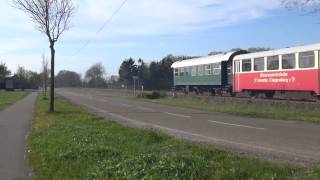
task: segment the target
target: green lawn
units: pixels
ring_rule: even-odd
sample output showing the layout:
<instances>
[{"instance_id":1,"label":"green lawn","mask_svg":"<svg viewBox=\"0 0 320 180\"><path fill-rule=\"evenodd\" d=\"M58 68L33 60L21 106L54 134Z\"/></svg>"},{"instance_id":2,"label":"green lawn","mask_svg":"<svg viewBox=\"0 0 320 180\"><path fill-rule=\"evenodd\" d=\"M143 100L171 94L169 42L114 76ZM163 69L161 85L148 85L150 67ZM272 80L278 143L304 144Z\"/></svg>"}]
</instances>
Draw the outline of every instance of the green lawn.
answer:
<instances>
[{"instance_id":1,"label":"green lawn","mask_svg":"<svg viewBox=\"0 0 320 180\"><path fill-rule=\"evenodd\" d=\"M177 140L162 134L147 130L134 129L122 126L86 112L79 108L57 97L56 105L57 113L51 113L47 112L48 102L38 97L36 108L35 116L31 133L29 137L28 156L34 172L35 178L40 180L53 179L145 179L231 179L314 179L320 178L320 172L319 168L309 167L301 167L290 165L274 163L260 160L240 157L238 155L203 145L198 145L183 141Z\"/></svg>"},{"instance_id":2,"label":"green lawn","mask_svg":"<svg viewBox=\"0 0 320 180\"><path fill-rule=\"evenodd\" d=\"M24 92L20 91L13 92L1 91L0 89L0 110L5 108L9 106L29 94L28 92Z\"/></svg>"}]
</instances>

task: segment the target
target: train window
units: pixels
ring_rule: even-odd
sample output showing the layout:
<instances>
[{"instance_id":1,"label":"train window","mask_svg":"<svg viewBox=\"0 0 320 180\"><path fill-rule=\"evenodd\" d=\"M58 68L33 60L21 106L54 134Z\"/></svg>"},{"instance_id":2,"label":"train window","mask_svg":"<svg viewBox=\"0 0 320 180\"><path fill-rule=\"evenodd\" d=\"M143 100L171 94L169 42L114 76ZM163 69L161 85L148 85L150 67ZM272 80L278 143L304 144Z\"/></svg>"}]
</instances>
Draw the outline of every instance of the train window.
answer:
<instances>
[{"instance_id":1,"label":"train window","mask_svg":"<svg viewBox=\"0 0 320 180\"><path fill-rule=\"evenodd\" d=\"M215 69L221 69L221 63L214 63L216 64L212 64L214 70Z\"/></svg>"},{"instance_id":2,"label":"train window","mask_svg":"<svg viewBox=\"0 0 320 180\"><path fill-rule=\"evenodd\" d=\"M189 67L185 67L184 70L185 73L184 74L185 76L189 76Z\"/></svg>"},{"instance_id":3,"label":"train window","mask_svg":"<svg viewBox=\"0 0 320 180\"><path fill-rule=\"evenodd\" d=\"M192 66L191 69L191 76L197 76L197 66Z\"/></svg>"},{"instance_id":4,"label":"train window","mask_svg":"<svg viewBox=\"0 0 320 180\"><path fill-rule=\"evenodd\" d=\"M204 74L204 67L205 66L201 65L199 66L198 67L198 76L203 76Z\"/></svg>"},{"instance_id":5,"label":"train window","mask_svg":"<svg viewBox=\"0 0 320 180\"><path fill-rule=\"evenodd\" d=\"M180 68L180 71L179 76L184 76L184 68Z\"/></svg>"},{"instance_id":6,"label":"train window","mask_svg":"<svg viewBox=\"0 0 320 180\"><path fill-rule=\"evenodd\" d=\"M212 67L209 63L209 65L205 65L205 74L208 75L212 75Z\"/></svg>"},{"instance_id":7,"label":"train window","mask_svg":"<svg viewBox=\"0 0 320 180\"><path fill-rule=\"evenodd\" d=\"M284 54L286 55L282 55L282 69L295 69L295 63L296 65L295 61L296 57L295 59L295 54Z\"/></svg>"},{"instance_id":8,"label":"train window","mask_svg":"<svg viewBox=\"0 0 320 180\"><path fill-rule=\"evenodd\" d=\"M264 58L263 57L261 58L255 58L254 61L254 71L263 71L265 66Z\"/></svg>"},{"instance_id":9,"label":"train window","mask_svg":"<svg viewBox=\"0 0 320 180\"><path fill-rule=\"evenodd\" d=\"M175 69L174 70L174 74L175 76L179 76L179 69L177 68Z\"/></svg>"},{"instance_id":10,"label":"train window","mask_svg":"<svg viewBox=\"0 0 320 180\"><path fill-rule=\"evenodd\" d=\"M251 60L252 59L244 59L246 60L242 60L242 72L250 72L251 70L252 65Z\"/></svg>"},{"instance_id":11,"label":"train window","mask_svg":"<svg viewBox=\"0 0 320 180\"><path fill-rule=\"evenodd\" d=\"M299 67L302 68L313 68L315 65L315 55L314 51L307 51L309 52L305 52L299 53Z\"/></svg>"},{"instance_id":12,"label":"train window","mask_svg":"<svg viewBox=\"0 0 320 180\"><path fill-rule=\"evenodd\" d=\"M216 64L212 64L213 69L213 73L212 71L213 75L217 75L221 74L221 63L214 63Z\"/></svg>"},{"instance_id":13,"label":"train window","mask_svg":"<svg viewBox=\"0 0 320 180\"><path fill-rule=\"evenodd\" d=\"M267 70L278 70L279 68L279 56L271 56L267 57Z\"/></svg>"}]
</instances>

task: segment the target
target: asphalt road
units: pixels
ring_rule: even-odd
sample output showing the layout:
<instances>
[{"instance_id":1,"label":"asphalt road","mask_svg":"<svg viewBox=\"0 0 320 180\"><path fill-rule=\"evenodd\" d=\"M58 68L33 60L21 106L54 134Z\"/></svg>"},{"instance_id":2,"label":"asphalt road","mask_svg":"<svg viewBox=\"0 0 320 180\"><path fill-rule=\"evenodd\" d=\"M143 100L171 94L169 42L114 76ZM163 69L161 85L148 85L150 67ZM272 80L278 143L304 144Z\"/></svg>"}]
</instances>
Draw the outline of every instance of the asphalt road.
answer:
<instances>
[{"instance_id":1,"label":"asphalt road","mask_svg":"<svg viewBox=\"0 0 320 180\"><path fill-rule=\"evenodd\" d=\"M238 152L245 155L253 156L273 160L278 160L299 163L320 163L320 125L306 123L302 122L274 120L267 119L243 117L219 113L214 113L184 108L162 105L151 103L111 97L99 96L93 94L74 92L70 90L59 90L58 93L72 102L100 115L107 118L132 127L149 128L156 129L179 138L187 139L193 141L209 143L222 148Z\"/></svg>"},{"instance_id":2,"label":"asphalt road","mask_svg":"<svg viewBox=\"0 0 320 180\"><path fill-rule=\"evenodd\" d=\"M32 94L25 98L19 101L13 105L0 112L0 180L23 180L32 179L31 174L30 176L25 153L26 142L28 131L29 131L33 114L34 106L37 95L36 93L32 93Z\"/></svg>"}]
</instances>

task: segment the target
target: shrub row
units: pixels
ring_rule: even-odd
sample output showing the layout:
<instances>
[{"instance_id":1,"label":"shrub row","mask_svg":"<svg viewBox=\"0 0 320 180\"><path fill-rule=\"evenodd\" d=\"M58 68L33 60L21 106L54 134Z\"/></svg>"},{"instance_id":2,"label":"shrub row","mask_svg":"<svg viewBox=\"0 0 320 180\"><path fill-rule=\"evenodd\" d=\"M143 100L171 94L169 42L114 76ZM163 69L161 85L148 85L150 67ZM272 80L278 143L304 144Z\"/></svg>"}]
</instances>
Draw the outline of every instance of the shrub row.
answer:
<instances>
[{"instance_id":1,"label":"shrub row","mask_svg":"<svg viewBox=\"0 0 320 180\"><path fill-rule=\"evenodd\" d=\"M165 98L167 96L166 92L152 91L154 92L144 92L137 95L137 98L154 99L156 99Z\"/></svg>"}]
</instances>

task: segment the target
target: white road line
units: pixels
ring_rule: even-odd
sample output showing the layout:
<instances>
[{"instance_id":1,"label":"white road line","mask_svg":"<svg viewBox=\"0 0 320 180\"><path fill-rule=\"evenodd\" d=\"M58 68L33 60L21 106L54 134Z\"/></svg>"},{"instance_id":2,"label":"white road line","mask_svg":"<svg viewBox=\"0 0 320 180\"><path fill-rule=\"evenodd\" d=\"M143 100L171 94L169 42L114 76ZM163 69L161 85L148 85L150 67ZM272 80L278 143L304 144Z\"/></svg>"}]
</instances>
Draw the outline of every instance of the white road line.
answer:
<instances>
[{"instance_id":1,"label":"white road line","mask_svg":"<svg viewBox=\"0 0 320 180\"><path fill-rule=\"evenodd\" d=\"M149 108L138 106L137 109L149 111L155 111L151 108Z\"/></svg>"},{"instance_id":2,"label":"white road line","mask_svg":"<svg viewBox=\"0 0 320 180\"><path fill-rule=\"evenodd\" d=\"M260 128L252 126L243 125L237 124L228 123L216 121L210 120L208 120L209 122L219 124L231 126L241 127L246 128L248 128L260 130L267 130L264 128Z\"/></svg>"},{"instance_id":3,"label":"white road line","mask_svg":"<svg viewBox=\"0 0 320 180\"><path fill-rule=\"evenodd\" d=\"M243 147L245 147L251 149L261 150L275 153L280 154L278 153L289 155L296 157L310 158L310 157L297 154L297 153L281 150L276 149L269 147L260 146L237 142L224 139L216 138L207 136L200 134L189 132L182 130L181 130L170 128L163 126L139 121L117 114L106 112L109 116L120 119L124 121L126 121L132 124L133 125L138 125L145 128L148 127L157 128L175 136L178 134L183 134L189 136L196 137L202 141L221 143L225 143L231 145L237 145Z\"/></svg>"},{"instance_id":4,"label":"white road line","mask_svg":"<svg viewBox=\"0 0 320 180\"><path fill-rule=\"evenodd\" d=\"M95 106L91 106L84 104L84 107L85 105L88 109L92 109L97 112L102 113L106 113L106 111L102 109L94 107Z\"/></svg>"},{"instance_id":5,"label":"white road line","mask_svg":"<svg viewBox=\"0 0 320 180\"><path fill-rule=\"evenodd\" d=\"M191 116L190 116L179 114L174 113L164 112L164 114L170 115L178 117L189 118L191 118Z\"/></svg>"},{"instance_id":6,"label":"white road line","mask_svg":"<svg viewBox=\"0 0 320 180\"><path fill-rule=\"evenodd\" d=\"M132 105L125 104L121 104L121 106L128 107L132 107Z\"/></svg>"}]
</instances>

